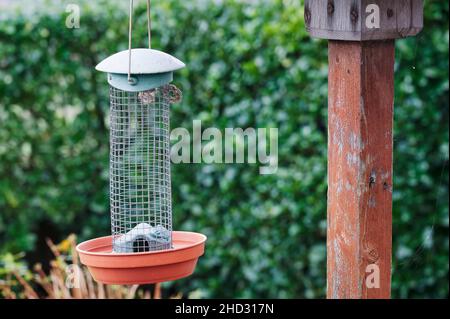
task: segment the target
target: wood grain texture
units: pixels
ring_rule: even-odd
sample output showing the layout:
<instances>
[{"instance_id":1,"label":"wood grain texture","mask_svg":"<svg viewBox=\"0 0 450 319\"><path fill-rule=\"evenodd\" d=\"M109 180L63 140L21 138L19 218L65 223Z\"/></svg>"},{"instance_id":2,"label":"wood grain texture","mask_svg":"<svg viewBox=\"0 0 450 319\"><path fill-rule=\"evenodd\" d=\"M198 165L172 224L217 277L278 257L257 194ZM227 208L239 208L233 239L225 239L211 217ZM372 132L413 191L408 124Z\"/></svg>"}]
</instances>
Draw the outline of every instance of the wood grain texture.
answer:
<instances>
[{"instance_id":1,"label":"wood grain texture","mask_svg":"<svg viewBox=\"0 0 450 319\"><path fill-rule=\"evenodd\" d=\"M305 0L305 19L306 27L311 36L319 38L335 40L358 41L397 39L416 35L423 29L423 0L310 0ZM379 6L380 10L380 29L368 29L366 23L367 14L366 9L369 4L375 4Z\"/></svg>"},{"instance_id":2,"label":"wood grain texture","mask_svg":"<svg viewBox=\"0 0 450 319\"><path fill-rule=\"evenodd\" d=\"M394 41L356 42L329 41L329 102L328 189L328 223L327 256L328 282L327 293L329 298L390 298L392 235L392 183L393 161L392 157L393 143L394 58ZM376 264L380 270L380 288L368 289L366 285L367 265Z\"/></svg>"}]
</instances>

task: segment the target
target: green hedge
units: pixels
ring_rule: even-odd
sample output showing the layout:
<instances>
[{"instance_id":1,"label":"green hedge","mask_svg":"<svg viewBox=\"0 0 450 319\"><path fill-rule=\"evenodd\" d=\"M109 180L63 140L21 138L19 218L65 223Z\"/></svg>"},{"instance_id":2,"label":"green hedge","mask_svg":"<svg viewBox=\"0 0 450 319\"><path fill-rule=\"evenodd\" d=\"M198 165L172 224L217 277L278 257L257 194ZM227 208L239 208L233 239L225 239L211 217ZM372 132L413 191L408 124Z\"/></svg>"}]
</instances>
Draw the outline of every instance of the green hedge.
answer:
<instances>
[{"instance_id":1,"label":"green hedge","mask_svg":"<svg viewBox=\"0 0 450 319\"><path fill-rule=\"evenodd\" d=\"M154 45L186 61L189 67L177 74L175 82L184 92L184 102L173 107L172 126L191 128L193 119L202 119L204 127L279 127L279 170L276 176L260 176L256 165L173 165L174 228L204 232L209 237L206 253L193 277L166 285L167 291L180 291L193 297L323 297L325 292L326 252L326 175L327 49L325 41L311 40L305 31L300 1L170 1L155 1L154 16ZM27 251L30 262L44 257L44 239L48 236L57 240L73 231L84 239L109 233L108 192L108 89L104 75L94 71L96 63L115 51L127 49L127 13L110 2L98 0L95 5L83 0L81 29L71 30L64 27L66 16L64 5L30 15L3 13L0 17L0 252ZM419 37L398 41L396 71L394 233L393 297L448 297L448 141L448 3L428 0L426 10L426 29ZM136 18L135 46L145 46L145 7L139 6Z\"/></svg>"}]
</instances>

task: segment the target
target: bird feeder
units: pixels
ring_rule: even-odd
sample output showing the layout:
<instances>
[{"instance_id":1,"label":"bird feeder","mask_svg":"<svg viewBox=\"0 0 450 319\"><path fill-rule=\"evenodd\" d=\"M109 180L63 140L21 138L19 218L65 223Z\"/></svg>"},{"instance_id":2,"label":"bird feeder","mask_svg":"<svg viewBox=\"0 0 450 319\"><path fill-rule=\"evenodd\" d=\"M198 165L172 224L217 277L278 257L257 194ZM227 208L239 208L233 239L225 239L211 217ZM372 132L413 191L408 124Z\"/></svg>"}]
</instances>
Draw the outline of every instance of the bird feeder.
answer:
<instances>
[{"instance_id":1,"label":"bird feeder","mask_svg":"<svg viewBox=\"0 0 450 319\"><path fill-rule=\"evenodd\" d=\"M154 49L131 49L131 34L133 1L130 1L130 49L112 55L97 65L96 70L106 73L110 89L110 194L111 236L94 239L80 244L77 248L82 263L86 265L96 281L107 284L137 284L154 283L174 280L188 276L193 273L198 259L204 252L206 236L197 233L172 231L172 208L170 158L170 105L180 101L182 96L181 91L171 83L173 79L173 72L185 67L184 63L169 54ZM150 22L149 24L149 45L150 43Z\"/></svg>"}]
</instances>

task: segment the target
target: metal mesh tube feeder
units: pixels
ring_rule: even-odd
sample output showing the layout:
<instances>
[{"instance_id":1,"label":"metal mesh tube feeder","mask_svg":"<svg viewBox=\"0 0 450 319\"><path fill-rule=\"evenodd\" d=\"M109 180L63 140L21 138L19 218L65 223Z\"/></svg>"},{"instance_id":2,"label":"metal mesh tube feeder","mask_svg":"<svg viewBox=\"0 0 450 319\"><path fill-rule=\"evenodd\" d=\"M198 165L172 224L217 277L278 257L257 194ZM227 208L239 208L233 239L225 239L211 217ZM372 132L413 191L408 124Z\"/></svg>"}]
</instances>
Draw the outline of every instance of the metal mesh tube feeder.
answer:
<instances>
[{"instance_id":1,"label":"metal mesh tube feeder","mask_svg":"<svg viewBox=\"0 0 450 319\"><path fill-rule=\"evenodd\" d=\"M185 67L184 63L168 54L154 49L132 49L130 40L130 48L109 57L96 66L96 70L107 73L110 90L110 194L111 236L103 237L84 242L77 246L81 262L86 265L96 281L107 284L137 284L154 283L174 280L188 276L193 273L198 259L204 252L206 236L197 233L172 231L172 206L170 164L170 105L181 100L181 91L171 84L173 77L173 72Z\"/></svg>"}]
</instances>

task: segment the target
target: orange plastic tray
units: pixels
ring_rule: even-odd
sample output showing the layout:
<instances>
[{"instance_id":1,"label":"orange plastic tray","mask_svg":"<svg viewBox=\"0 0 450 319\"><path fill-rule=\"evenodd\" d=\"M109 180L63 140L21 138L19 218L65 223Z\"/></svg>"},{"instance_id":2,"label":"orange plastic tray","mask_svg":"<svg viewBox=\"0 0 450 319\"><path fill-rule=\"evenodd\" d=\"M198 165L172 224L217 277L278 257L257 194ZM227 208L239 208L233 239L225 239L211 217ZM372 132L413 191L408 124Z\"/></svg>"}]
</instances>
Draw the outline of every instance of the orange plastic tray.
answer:
<instances>
[{"instance_id":1,"label":"orange plastic tray","mask_svg":"<svg viewBox=\"0 0 450 319\"><path fill-rule=\"evenodd\" d=\"M94 279L98 282L106 284L119 284L123 285L138 284L149 284L176 280L191 275L194 271L199 257L203 255L205 247L206 236L198 233L173 231L172 234L172 240L173 248L168 250L140 253L112 253L112 237L110 236L93 239L79 244L76 248L79 254L81 262L87 266Z\"/></svg>"}]
</instances>

